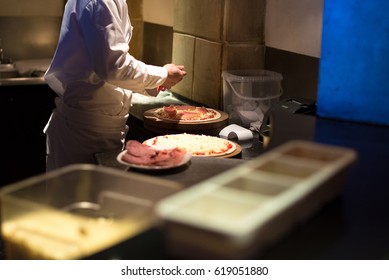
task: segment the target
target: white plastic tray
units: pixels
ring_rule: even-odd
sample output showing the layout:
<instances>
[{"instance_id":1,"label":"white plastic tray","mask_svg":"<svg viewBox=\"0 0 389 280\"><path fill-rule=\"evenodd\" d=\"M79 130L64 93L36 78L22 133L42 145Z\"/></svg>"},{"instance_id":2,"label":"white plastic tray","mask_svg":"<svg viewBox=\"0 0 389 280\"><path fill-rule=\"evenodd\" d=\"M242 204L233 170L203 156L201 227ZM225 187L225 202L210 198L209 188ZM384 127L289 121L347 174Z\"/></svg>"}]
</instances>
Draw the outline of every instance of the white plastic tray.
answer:
<instances>
[{"instance_id":1,"label":"white plastic tray","mask_svg":"<svg viewBox=\"0 0 389 280\"><path fill-rule=\"evenodd\" d=\"M257 158L183 191L159 202L156 209L157 215L163 223L166 234L169 249L173 254L191 258L248 258L258 253L265 247L275 242L297 224L311 215L325 203L339 194L346 178L345 173L346 169L357 157L355 152L349 149L303 141L291 141L262 155Z\"/></svg>"}]
</instances>

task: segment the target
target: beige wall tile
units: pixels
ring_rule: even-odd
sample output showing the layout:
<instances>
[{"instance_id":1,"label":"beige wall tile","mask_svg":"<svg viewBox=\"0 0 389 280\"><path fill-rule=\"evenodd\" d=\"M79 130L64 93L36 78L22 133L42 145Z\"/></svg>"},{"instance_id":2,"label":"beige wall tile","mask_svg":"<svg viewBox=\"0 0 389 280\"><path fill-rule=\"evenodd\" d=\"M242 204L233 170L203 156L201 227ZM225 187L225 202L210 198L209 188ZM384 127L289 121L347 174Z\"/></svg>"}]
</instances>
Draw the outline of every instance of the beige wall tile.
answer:
<instances>
[{"instance_id":1,"label":"beige wall tile","mask_svg":"<svg viewBox=\"0 0 389 280\"><path fill-rule=\"evenodd\" d=\"M254 69L263 68L264 64L264 56L265 46L261 44L238 43L234 44L225 43L223 53L223 70L244 69Z\"/></svg>"},{"instance_id":2,"label":"beige wall tile","mask_svg":"<svg viewBox=\"0 0 389 280\"><path fill-rule=\"evenodd\" d=\"M217 41L221 41L221 29L223 18L223 8L224 0L175 0L174 11L174 16L173 27L175 31L209 39Z\"/></svg>"},{"instance_id":3,"label":"beige wall tile","mask_svg":"<svg viewBox=\"0 0 389 280\"><path fill-rule=\"evenodd\" d=\"M127 0L128 10L129 15L131 20L131 23L133 27L133 32L130 44L130 53L136 58L142 60L143 58L143 35L144 31L143 20L143 0Z\"/></svg>"},{"instance_id":4,"label":"beige wall tile","mask_svg":"<svg viewBox=\"0 0 389 280\"><path fill-rule=\"evenodd\" d=\"M143 37L144 27L143 20L141 19L133 19L132 18L131 23L133 27L133 32L130 44L130 54L136 58L141 60L143 57Z\"/></svg>"},{"instance_id":5,"label":"beige wall tile","mask_svg":"<svg viewBox=\"0 0 389 280\"><path fill-rule=\"evenodd\" d=\"M174 0L143 0L143 17L145 22L147 22L162 25L171 27L173 26L174 12ZM129 0L127 1L133 1Z\"/></svg>"},{"instance_id":6,"label":"beige wall tile","mask_svg":"<svg viewBox=\"0 0 389 280\"><path fill-rule=\"evenodd\" d=\"M131 18L131 20L136 20L134 19L141 20L143 19L143 0L126 0L129 12L129 14Z\"/></svg>"},{"instance_id":7,"label":"beige wall tile","mask_svg":"<svg viewBox=\"0 0 389 280\"><path fill-rule=\"evenodd\" d=\"M264 33L265 4L265 0L226 0L224 24L224 40L230 42L246 42L251 41L263 43L264 39L263 33Z\"/></svg>"},{"instance_id":8,"label":"beige wall tile","mask_svg":"<svg viewBox=\"0 0 389 280\"><path fill-rule=\"evenodd\" d=\"M173 32L173 30L171 27L147 22L144 22L143 52L143 60L145 63L162 66L162 65L173 62L172 61Z\"/></svg>"},{"instance_id":9,"label":"beige wall tile","mask_svg":"<svg viewBox=\"0 0 389 280\"><path fill-rule=\"evenodd\" d=\"M195 37L188 35L175 32L173 33L173 39L172 62L180 65L184 65L186 70L187 74L181 82L171 89L172 91L181 95L187 98L192 99L192 95L194 70L194 63L195 41Z\"/></svg>"},{"instance_id":10,"label":"beige wall tile","mask_svg":"<svg viewBox=\"0 0 389 280\"><path fill-rule=\"evenodd\" d=\"M220 43L209 41L202 39L196 39L195 50L194 74L193 89L193 100L209 106L213 108L219 108L221 99L220 94L221 70L221 62L222 44Z\"/></svg>"}]
</instances>

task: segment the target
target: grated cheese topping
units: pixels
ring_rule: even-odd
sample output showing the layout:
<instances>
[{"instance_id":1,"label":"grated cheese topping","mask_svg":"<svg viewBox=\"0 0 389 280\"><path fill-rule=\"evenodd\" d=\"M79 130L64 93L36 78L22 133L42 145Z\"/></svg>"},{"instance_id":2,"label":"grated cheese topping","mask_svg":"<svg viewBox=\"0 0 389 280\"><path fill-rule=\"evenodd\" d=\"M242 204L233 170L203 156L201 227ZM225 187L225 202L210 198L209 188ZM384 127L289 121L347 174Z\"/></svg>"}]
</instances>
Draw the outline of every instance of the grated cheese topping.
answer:
<instances>
[{"instance_id":1,"label":"grated cheese topping","mask_svg":"<svg viewBox=\"0 0 389 280\"><path fill-rule=\"evenodd\" d=\"M192 156L215 156L227 154L231 153L236 150L236 145L232 142L228 140L212 136L204 135L200 135L183 133L181 134L173 134L155 137L151 139L145 141L145 144L153 146L164 147L176 147L184 149L188 152L192 154Z\"/></svg>"}]
</instances>

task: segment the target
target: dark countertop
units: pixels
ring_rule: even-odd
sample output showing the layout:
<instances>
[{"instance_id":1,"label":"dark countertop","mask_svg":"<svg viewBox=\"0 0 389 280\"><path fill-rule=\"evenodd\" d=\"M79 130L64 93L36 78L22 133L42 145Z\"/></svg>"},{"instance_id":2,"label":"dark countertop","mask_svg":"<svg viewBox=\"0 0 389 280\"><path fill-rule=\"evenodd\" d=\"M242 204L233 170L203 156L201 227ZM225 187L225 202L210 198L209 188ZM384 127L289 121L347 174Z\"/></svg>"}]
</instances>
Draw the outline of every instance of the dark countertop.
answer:
<instances>
[{"instance_id":1,"label":"dark countertop","mask_svg":"<svg viewBox=\"0 0 389 280\"><path fill-rule=\"evenodd\" d=\"M329 119L316 118L316 116L292 114L277 111L272 117L272 129L269 145L264 149L260 135L256 134L251 145L248 144L237 158L193 158L189 164L175 170L147 174L147 172L136 170L128 170L183 183L187 188L221 172L225 172L237 165L258 156L267 151L289 140L300 139L351 148L358 152L358 161L349 169L347 181L340 196L323 207L313 216L296 227L286 236L262 254L257 259L308 260L341 260L345 259L356 260L372 260L389 259L389 202L389 172L387 160L389 156L389 127L371 124L355 123ZM165 252L163 234L157 227L131 239L129 243L121 244L91 257L93 259L123 258L128 259L169 259ZM96 156L100 164L126 170L115 160L118 150ZM132 118L132 134L142 138L152 137L152 133L145 131L140 120Z\"/></svg>"},{"instance_id":2,"label":"dark countertop","mask_svg":"<svg viewBox=\"0 0 389 280\"><path fill-rule=\"evenodd\" d=\"M389 157L389 127L370 124L357 123L298 115L289 115L280 112L274 118L274 132L273 147L294 138L310 139L315 142L353 148L358 154L358 160L351 168L341 196L324 207L310 220L298 227L288 236L269 250L262 258L271 259L389 259L389 215L389 190L388 186L389 176L387 164Z\"/></svg>"},{"instance_id":3,"label":"dark countertop","mask_svg":"<svg viewBox=\"0 0 389 280\"><path fill-rule=\"evenodd\" d=\"M326 119L322 119L307 115L300 115L278 112L272 118L273 122L271 138L268 147L264 148L257 134L253 141L255 145L243 150L240 158L211 159L209 163L214 167L211 173L204 162L209 159L193 159L192 164L180 173L164 174L157 175L171 180L184 182L186 186L191 184L228 169L243 161L257 156L285 142L295 139L301 139L351 148L358 152L358 160L349 170L348 179L341 196L324 206L310 219L299 225L289 234L258 257L262 259L332 259L336 260L349 259L389 259L389 202L389 190L388 186L389 176L386 159L389 159L389 127ZM141 257L145 258L166 258L164 254L159 251L150 251L150 255ZM155 235L161 248L162 237L154 232L144 236Z\"/></svg>"},{"instance_id":4,"label":"dark countertop","mask_svg":"<svg viewBox=\"0 0 389 280\"><path fill-rule=\"evenodd\" d=\"M181 183L185 187L189 187L195 184L203 181L215 175L241 164L244 160L237 158L225 158L203 157L192 157L188 163L182 166L176 168L164 170L150 170L130 168L119 163L115 160L118 151L96 155L98 161L101 165L120 169L128 171L170 180Z\"/></svg>"}]
</instances>

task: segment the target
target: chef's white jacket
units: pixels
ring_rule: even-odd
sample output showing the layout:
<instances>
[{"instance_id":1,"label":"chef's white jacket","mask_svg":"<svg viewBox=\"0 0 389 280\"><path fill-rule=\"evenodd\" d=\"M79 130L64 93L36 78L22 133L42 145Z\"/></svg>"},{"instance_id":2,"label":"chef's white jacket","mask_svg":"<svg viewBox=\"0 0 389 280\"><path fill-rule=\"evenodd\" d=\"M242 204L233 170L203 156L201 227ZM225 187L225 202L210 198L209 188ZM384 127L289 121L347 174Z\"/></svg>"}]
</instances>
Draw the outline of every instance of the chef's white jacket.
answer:
<instances>
[{"instance_id":1,"label":"chef's white jacket","mask_svg":"<svg viewBox=\"0 0 389 280\"><path fill-rule=\"evenodd\" d=\"M65 7L58 45L51 64L45 75L45 81L59 96L56 101L57 106L50 119L45 129L47 135L48 157L48 170L74 163L95 162L92 154L122 147L127 130L126 123L131 102L132 92L144 93L146 89L153 89L163 84L167 76L167 70L163 67L148 65L136 59L129 54L129 44L132 34L132 28L128 13L128 8L125 0L68 0Z\"/></svg>"}]
</instances>

